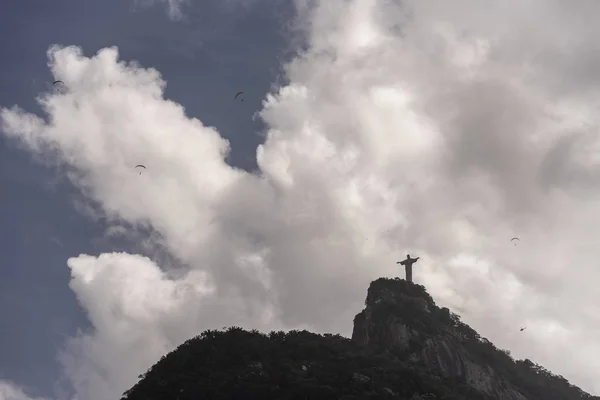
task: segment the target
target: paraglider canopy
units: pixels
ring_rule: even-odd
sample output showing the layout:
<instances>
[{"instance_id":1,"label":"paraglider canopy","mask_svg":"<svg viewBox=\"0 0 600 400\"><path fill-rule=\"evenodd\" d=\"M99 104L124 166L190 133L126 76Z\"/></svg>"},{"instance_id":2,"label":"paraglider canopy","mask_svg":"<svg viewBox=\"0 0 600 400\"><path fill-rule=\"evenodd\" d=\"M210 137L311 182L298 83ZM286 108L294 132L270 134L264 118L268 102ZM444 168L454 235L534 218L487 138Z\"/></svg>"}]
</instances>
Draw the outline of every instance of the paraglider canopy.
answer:
<instances>
[{"instance_id":1,"label":"paraglider canopy","mask_svg":"<svg viewBox=\"0 0 600 400\"><path fill-rule=\"evenodd\" d=\"M520 241L520 239L516 237L515 237L511 239L511 243L512 242L516 240ZM516 243L513 244L516 245Z\"/></svg>"},{"instance_id":2,"label":"paraglider canopy","mask_svg":"<svg viewBox=\"0 0 600 400\"><path fill-rule=\"evenodd\" d=\"M136 169L141 168L146 169L146 167L144 165L140 164L139 164L135 166ZM141 170L139 174L141 175Z\"/></svg>"},{"instance_id":3,"label":"paraglider canopy","mask_svg":"<svg viewBox=\"0 0 600 400\"><path fill-rule=\"evenodd\" d=\"M245 92L241 91L239 92L235 95L234 100L236 99L244 93ZM241 101L244 101L242 97Z\"/></svg>"},{"instance_id":4,"label":"paraglider canopy","mask_svg":"<svg viewBox=\"0 0 600 400\"><path fill-rule=\"evenodd\" d=\"M52 85L54 89L55 90L60 93L62 93L66 92L67 88L67 87L63 81L59 80L55 80Z\"/></svg>"}]
</instances>

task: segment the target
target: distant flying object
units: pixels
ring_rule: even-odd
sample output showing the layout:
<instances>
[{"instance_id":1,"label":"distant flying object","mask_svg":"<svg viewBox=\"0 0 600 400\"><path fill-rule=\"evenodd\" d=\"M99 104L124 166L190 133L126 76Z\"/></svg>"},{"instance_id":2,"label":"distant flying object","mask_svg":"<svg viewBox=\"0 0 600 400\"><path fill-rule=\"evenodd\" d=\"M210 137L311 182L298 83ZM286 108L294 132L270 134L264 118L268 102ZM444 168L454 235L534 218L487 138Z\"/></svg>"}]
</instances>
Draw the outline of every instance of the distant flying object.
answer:
<instances>
[{"instance_id":1,"label":"distant flying object","mask_svg":"<svg viewBox=\"0 0 600 400\"><path fill-rule=\"evenodd\" d=\"M54 89L58 92L65 92L67 88L64 82L60 80L55 80L52 85Z\"/></svg>"},{"instance_id":2,"label":"distant flying object","mask_svg":"<svg viewBox=\"0 0 600 400\"><path fill-rule=\"evenodd\" d=\"M143 165L139 164L140 165L136 165L135 168L141 168L145 169L147 168ZM140 174L141 176L141 171Z\"/></svg>"},{"instance_id":3,"label":"distant flying object","mask_svg":"<svg viewBox=\"0 0 600 400\"><path fill-rule=\"evenodd\" d=\"M238 98L238 97L244 93L245 92L241 91L239 92L235 95L234 100ZM242 97L241 101L244 101Z\"/></svg>"},{"instance_id":4,"label":"distant flying object","mask_svg":"<svg viewBox=\"0 0 600 400\"><path fill-rule=\"evenodd\" d=\"M516 237L515 237L511 239L511 242L515 240L521 241L520 240L520 239ZM516 245L516 244L517 243L513 244Z\"/></svg>"},{"instance_id":5,"label":"distant flying object","mask_svg":"<svg viewBox=\"0 0 600 400\"><path fill-rule=\"evenodd\" d=\"M524 327L520 329L521 332L525 330L527 328L525 327Z\"/></svg>"}]
</instances>

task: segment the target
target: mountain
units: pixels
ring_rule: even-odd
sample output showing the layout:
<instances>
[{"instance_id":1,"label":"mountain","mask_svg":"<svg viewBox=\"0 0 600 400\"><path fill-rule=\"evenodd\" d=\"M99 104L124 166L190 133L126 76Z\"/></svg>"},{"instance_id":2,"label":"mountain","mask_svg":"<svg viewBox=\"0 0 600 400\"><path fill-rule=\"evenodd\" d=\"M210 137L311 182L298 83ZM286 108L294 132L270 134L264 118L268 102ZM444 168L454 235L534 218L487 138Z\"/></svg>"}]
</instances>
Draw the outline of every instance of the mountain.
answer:
<instances>
[{"instance_id":1,"label":"mountain","mask_svg":"<svg viewBox=\"0 0 600 400\"><path fill-rule=\"evenodd\" d=\"M368 290L365 309L355 316L352 339L330 334L318 335L307 331L271 332L267 335L234 327L221 331L206 331L185 343L163 358L146 373L139 382L123 395L122 400L260 399L382 399L431 400L559 400L600 399L585 392L529 360L514 361L508 352L499 349L461 321L458 315L436 305L424 287L403 280L381 278L372 282Z\"/></svg>"}]
</instances>

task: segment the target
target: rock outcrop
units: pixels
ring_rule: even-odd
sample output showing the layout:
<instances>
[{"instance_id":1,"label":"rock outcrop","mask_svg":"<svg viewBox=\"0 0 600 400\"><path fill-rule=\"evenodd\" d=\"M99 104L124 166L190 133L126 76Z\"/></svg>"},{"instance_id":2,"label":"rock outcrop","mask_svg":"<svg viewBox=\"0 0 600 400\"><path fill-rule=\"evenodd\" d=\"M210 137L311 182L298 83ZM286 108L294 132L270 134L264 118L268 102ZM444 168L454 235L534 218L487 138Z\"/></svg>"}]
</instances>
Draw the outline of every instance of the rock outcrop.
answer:
<instances>
[{"instance_id":1,"label":"rock outcrop","mask_svg":"<svg viewBox=\"0 0 600 400\"><path fill-rule=\"evenodd\" d=\"M527 400L526 395L519 390L518 383L514 384L495 369L494 364L499 365L497 359L510 358L506 353L495 348L492 344L466 325L462 323L457 315L450 313L449 309L437 307L430 295L426 292L424 287L404 280L380 278L369 286L366 302L366 308L355 317L352 340L360 344L396 354L401 358L417 363L422 363L444 376L472 387L490 399L515 400ZM484 357L491 353L497 357Z\"/></svg>"}]
</instances>

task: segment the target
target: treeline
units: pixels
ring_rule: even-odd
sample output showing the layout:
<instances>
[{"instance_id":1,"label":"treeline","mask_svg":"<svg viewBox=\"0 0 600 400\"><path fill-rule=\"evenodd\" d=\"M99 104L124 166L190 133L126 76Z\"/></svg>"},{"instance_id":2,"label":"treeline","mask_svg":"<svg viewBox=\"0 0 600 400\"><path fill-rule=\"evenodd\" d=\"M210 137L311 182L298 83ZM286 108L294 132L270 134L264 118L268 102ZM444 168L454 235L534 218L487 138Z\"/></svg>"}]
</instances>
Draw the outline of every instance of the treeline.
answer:
<instances>
[{"instance_id":1,"label":"treeline","mask_svg":"<svg viewBox=\"0 0 600 400\"><path fill-rule=\"evenodd\" d=\"M451 337L460 344L479 365L488 365L517 390L530 400L600 400L568 382L564 377L554 374L529 360L514 360L508 351L498 349L446 308L438 308L425 288L399 279L379 279L371 283L366 301L372 313L369 334L371 338L389 334L389 322L395 318L421 334L411 337L408 349L403 351L381 348L367 348L339 335L318 335L307 331L273 332L264 335L255 330L249 332L235 326L223 331L207 330L200 335L183 343L179 348L163 358L146 373L137 384L124 394L122 400L197 399L239 399L250 398L273 399L410 399L416 394L425 399L448 400L476 400L485 398L464 382L443 378L438 372L409 356L420 352L427 340L443 340Z\"/></svg>"},{"instance_id":2,"label":"treeline","mask_svg":"<svg viewBox=\"0 0 600 400\"><path fill-rule=\"evenodd\" d=\"M133 400L155 400L169 398L182 400L202 398L209 399L257 398L266 399L382 399L386 398L409 399L416 395L423 395L427 398L449 400L474 400L484 398L466 385L457 385L434 374L420 366L406 364L390 354L374 354L339 335L318 335L306 331L272 332L267 335L254 331L245 331L235 326L224 331L207 330L195 338L187 341L151 368L136 385L124 394L122 399Z\"/></svg>"}]
</instances>

